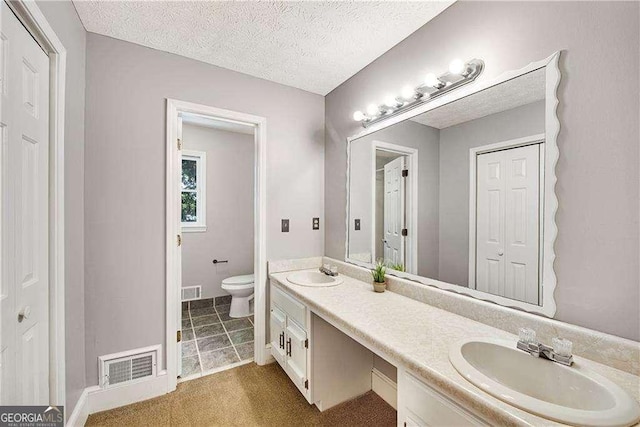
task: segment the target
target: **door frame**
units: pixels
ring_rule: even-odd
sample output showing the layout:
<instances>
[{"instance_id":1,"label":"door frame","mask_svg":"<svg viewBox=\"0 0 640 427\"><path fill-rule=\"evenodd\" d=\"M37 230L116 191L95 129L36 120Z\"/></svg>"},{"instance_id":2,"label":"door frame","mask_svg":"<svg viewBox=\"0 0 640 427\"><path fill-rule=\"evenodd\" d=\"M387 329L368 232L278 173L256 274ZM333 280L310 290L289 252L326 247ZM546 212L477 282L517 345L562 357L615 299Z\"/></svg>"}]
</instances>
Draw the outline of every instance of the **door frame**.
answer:
<instances>
[{"instance_id":1,"label":"door frame","mask_svg":"<svg viewBox=\"0 0 640 427\"><path fill-rule=\"evenodd\" d=\"M34 0L14 0L5 2L24 26L49 57L49 152L49 207L48 212L49 220L49 349L48 353L49 365L49 400L52 405L60 406L65 405L65 381L66 377L65 360L65 253L64 238L65 234L64 187L64 140L65 104L66 50Z\"/></svg>"},{"instance_id":2,"label":"door frame","mask_svg":"<svg viewBox=\"0 0 640 427\"><path fill-rule=\"evenodd\" d=\"M177 388L177 352L176 327L178 323L177 314L180 308L181 266L181 250L178 244L178 236L182 236L179 199L181 165L178 160L180 156L177 139L179 113L193 113L254 126L255 148L254 162L255 166L254 195L255 214L254 219L254 272L255 276L254 311L254 359L257 364L264 365L269 361L269 350L266 340L266 299L267 277L266 246L266 149L267 140L266 118L225 109L167 98L167 121L166 202L166 335L168 386L169 393Z\"/></svg>"},{"instance_id":3,"label":"door frame","mask_svg":"<svg viewBox=\"0 0 640 427\"><path fill-rule=\"evenodd\" d=\"M476 228L477 214L476 209L472 208L476 206L477 198L477 156L483 154L531 145L545 143L545 134L543 133L481 146L469 148L469 169L470 173L469 177L470 181L469 192L469 256L468 285L470 289L476 289L476 242L477 232ZM540 156L539 167L539 230L538 234L539 244L539 258L538 262L539 276L539 285L538 298L539 302L543 302L543 292L542 265L544 250L543 239L544 224L542 220L544 217L544 194L545 190L544 183L545 159L543 151Z\"/></svg>"},{"instance_id":4,"label":"door frame","mask_svg":"<svg viewBox=\"0 0 640 427\"><path fill-rule=\"evenodd\" d=\"M405 224L408 230L407 236L405 242L405 270L417 275L417 256L418 252L417 248L418 224L418 176L419 172L418 167L418 149L399 145L379 140L372 140L371 158L372 172L371 189L372 193L371 204L372 219L371 236L371 246L372 262L375 263L376 233L376 151L384 151L406 156L409 173L405 189L406 204L405 209L405 215L407 218Z\"/></svg>"}]
</instances>

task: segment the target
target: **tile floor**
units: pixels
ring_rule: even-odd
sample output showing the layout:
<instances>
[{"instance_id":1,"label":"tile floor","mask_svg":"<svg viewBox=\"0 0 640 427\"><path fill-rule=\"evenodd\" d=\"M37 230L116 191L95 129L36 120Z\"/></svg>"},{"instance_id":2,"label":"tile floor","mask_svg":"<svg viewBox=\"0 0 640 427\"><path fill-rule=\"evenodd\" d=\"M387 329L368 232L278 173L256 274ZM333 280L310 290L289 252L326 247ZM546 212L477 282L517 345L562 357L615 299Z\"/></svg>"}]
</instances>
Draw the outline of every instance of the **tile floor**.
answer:
<instances>
[{"instance_id":1,"label":"tile floor","mask_svg":"<svg viewBox=\"0 0 640 427\"><path fill-rule=\"evenodd\" d=\"M253 360L254 350L254 335L253 316L234 319L229 316L231 296L213 298L182 303L182 378L202 374L242 362Z\"/></svg>"}]
</instances>

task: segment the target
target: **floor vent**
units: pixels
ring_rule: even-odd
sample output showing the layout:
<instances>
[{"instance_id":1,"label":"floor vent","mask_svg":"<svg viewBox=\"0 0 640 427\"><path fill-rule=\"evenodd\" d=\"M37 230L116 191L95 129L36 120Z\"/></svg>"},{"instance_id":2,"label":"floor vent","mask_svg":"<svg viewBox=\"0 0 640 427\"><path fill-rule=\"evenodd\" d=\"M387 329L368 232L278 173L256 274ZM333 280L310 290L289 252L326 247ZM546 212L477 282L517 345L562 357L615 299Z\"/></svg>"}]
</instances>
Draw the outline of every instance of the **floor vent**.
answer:
<instances>
[{"instance_id":1,"label":"floor vent","mask_svg":"<svg viewBox=\"0 0 640 427\"><path fill-rule=\"evenodd\" d=\"M181 288L182 292L182 301L187 301L196 300L201 298L201 286L192 286L190 287L185 287Z\"/></svg>"},{"instance_id":2,"label":"floor vent","mask_svg":"<svg viewBox=\"0 0 640 427\"><path fill-rule=\"evenodd\" d=\"M131 382L135 382L156 377L159 358L160 345L99 357L100 377L100 386L106 388Z\"/></svg>"}]
</instances>

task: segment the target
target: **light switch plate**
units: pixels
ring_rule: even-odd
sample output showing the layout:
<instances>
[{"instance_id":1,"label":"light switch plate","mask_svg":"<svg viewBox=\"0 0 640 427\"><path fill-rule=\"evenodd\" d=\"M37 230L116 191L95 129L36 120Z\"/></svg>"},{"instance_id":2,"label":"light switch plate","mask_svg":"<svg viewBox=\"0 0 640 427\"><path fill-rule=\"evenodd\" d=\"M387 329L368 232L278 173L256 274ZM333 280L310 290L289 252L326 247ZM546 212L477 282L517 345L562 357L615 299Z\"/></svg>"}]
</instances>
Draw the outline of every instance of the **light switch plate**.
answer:
<instances>
[{"instance_id":1,"label":"light switch plate","mask_svg":"<svg viewBox=\"0 0 640 427\"><path fill-rule=\"evenodd\" d=\"M319 230L320 228L320 218L314 217L312 220L312 229L315 230Z\"/></svg>"},{"instance_id":2,"label":"light switch plate","mask_svg":"<svg viewBox=\"0 0 640 427\"><path fill-rule=\"evenodd\" d=\"M282 219L281 222L281 231L284 232L289 232L289 219Z\"/></svg>"}]
</instances>

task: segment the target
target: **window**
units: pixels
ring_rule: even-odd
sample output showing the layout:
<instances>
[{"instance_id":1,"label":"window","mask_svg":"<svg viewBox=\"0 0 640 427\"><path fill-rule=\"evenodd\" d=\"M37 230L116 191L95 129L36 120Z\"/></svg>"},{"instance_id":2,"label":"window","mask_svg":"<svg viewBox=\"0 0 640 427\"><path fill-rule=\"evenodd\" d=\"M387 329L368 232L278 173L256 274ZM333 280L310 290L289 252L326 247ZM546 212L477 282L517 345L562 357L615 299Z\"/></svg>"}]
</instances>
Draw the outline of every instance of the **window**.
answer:
<instances>
[{"instance_id":1,"label":"window","mask_svg":"<svg viewBox=\"0 0 640 427\"><path fill-rule=\"evenodd\" d=\"M206 153L198 151L190 151L184 150L182 154L181 204L181 223L183 232L206 232Z\"/></svg>"}]
</instances>

